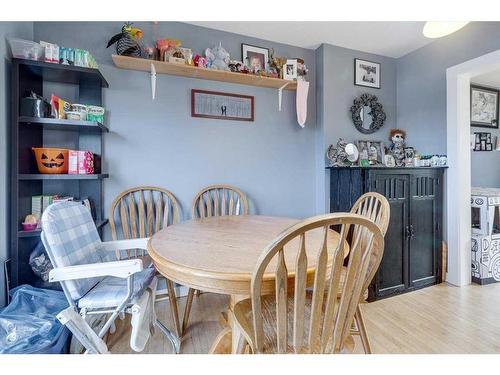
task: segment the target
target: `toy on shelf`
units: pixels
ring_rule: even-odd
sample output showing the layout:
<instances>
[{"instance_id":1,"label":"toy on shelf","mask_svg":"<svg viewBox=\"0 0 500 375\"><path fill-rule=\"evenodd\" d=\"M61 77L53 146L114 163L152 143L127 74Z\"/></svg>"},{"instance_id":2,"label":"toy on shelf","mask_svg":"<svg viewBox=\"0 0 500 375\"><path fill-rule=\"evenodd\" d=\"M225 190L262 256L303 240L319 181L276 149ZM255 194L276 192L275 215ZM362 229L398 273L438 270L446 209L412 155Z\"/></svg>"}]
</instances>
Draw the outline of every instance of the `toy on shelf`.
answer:
<instances>
[{"instance_id":1,"label":"toy on shelf","mask_svg":"<svg viewBox=\"0 0 500 375\"><path fill-rule=\"evenodd\" d=\"M106 48L108 48L116 43L116 51L118 55L130 56L135 57L145 57L146 54L142 47L140 43L142 36L142 30L132 27L132 23L128 22L122 26L121 32L115 35L109 40Z\"/></svg>"},{"instance_id":2,"label":"toy on shelf","mask_svg":"<svg viewBox=\"0 0 500 375\"><path fill-rule=\"evenodd\" d=\"M472 281L482 285L500 281L500 189L496 188L487 188L473 187L471 193L471 207L472 229L471 253Z\"/></svg>"},{"instance_id":3,"label":"toy on shelf","mask_svg":"<svg viewBox=\"0 0 500 375\"><path fill-rule=\"evenodd\" d=\"M229 70L230 55L222 46L221 42L219 42L219 45L213 48L208 48L205 50L205 54L207 61L207 68L211 69L224 70Z\"/></svg>"},{"instance_id":4,"label":"toy on shelf","mask_svg":"<svg viewBox=\"0 0 500 375\"><path fill-rule=\"evenodd\" d=\"M402 130L398 129L391 129L390 134L389 140L392 142L389 148L389 152L393 157L395 161L396 167L400 167L404 166L405 154L405 146L406 132Z\"/></svg>"}]
</instances>

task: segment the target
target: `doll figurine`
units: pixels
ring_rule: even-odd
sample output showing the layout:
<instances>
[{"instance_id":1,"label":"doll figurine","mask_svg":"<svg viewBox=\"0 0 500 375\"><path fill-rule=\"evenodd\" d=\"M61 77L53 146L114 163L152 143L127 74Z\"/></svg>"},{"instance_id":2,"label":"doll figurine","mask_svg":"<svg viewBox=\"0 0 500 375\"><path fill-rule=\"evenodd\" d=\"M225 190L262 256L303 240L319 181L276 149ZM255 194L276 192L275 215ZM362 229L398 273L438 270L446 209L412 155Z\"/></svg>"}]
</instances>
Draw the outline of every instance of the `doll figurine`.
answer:
<instances>
[{"instance_id":1,"label":"doll figurine","mask_svg":"<svg viewBox=\"0 0 500 375\"><path fill-rule=\"evenodd\" d=\"M389 148L389 152L393 157L395 161L396 166L400 167L404 166L405 153L404 148L405 148L405 144L406 132L402 130L398 129L391 129L390 134L389 140L392 142Z\"/></svg>"}]
</instances>

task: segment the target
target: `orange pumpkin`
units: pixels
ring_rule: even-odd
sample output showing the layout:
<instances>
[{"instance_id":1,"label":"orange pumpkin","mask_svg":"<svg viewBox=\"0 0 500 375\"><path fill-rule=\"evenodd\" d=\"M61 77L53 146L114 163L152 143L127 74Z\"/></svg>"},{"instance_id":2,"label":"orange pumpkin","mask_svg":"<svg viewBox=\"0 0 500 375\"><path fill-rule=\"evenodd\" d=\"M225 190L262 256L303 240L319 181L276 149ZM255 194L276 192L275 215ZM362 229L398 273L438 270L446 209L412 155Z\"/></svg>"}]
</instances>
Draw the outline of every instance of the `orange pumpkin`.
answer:
<instances>
[{"instance_id":1,"label":"orange pumpkin","mask_svg":"<svg viewBox=\"0 0 500 375\"><path fill-rule=\"evenodd\" d=\"M35 154L38 169L40 173L45 174L68 174L68 149L54 148L32 148Z\"/></svg>"}]
</instances>

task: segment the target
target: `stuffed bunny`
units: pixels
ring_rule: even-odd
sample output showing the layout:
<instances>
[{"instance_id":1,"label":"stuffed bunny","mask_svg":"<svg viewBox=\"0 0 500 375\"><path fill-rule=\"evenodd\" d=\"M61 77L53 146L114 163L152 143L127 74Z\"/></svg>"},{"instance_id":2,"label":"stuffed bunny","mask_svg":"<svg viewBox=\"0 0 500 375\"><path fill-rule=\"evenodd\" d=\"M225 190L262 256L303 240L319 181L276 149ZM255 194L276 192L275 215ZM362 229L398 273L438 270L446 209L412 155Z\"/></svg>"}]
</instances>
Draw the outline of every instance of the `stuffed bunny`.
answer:
<instances>
[{"instance_id":1,"label":"stuffed bunny","mask_svg":"<svg viewBox=\"0 0 500 375\"><path fill-rule=\"evenodd\" d=\"M229 70L228 65L230 61L230 55L222 46L220 41L218 46L213 48L207 48L205 52L206 57L207 61L207 68L221 70Z\"/></svg>"}]
</instances>

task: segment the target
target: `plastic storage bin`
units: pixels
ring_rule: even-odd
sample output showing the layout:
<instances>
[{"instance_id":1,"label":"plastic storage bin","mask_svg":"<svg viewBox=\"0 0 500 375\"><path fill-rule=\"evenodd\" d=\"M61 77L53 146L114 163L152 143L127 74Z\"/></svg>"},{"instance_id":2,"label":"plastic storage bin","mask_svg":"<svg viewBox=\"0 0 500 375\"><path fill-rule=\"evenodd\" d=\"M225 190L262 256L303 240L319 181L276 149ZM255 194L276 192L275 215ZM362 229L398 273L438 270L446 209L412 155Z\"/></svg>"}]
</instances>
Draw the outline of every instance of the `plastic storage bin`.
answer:
<instances>
[{"instance_id":1,"label":"plastic storage bin","mask_svg":"<svg viewBox=\"0 0 500 375\"><path fill-rule=\"evenodd\" d=\"M42 61L44 60L44 48L39 44L35 42L26 40L18 39L9 39L9 45L10 43L11 50L13 57L17 58Z\"/></svg>"},{"instance_id":2,"label":"plastic storage bin","mask_svg":"<svg viewBox=\"0 0 500 375\"><path fill-rule=\"evenodd\" d=\"M13 289L10 293L12 297L11 303L0 312L0 354L57 354L68 353L70 338L70 333L68 329L60 324L56 317L59 312L68 307L68 303L63 292L36 288L28 285L23 285Z\"/></svg>"}]
</instances>

